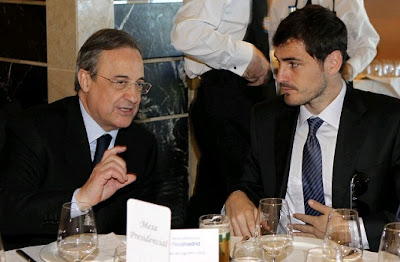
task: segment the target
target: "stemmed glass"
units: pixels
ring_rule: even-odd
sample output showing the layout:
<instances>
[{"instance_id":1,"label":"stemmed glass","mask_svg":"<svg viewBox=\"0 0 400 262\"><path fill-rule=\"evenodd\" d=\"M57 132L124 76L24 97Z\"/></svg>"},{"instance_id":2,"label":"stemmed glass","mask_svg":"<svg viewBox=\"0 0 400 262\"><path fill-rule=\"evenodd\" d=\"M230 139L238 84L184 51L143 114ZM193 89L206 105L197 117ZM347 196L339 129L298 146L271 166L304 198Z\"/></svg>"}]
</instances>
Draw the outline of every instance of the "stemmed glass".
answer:
<instances>
[{"instance_id":1,"label":"stemmed glass","mask_svg":"<svg viewBox=\"0 0 400 262\"><path fill-rule=\"evenodd\" d=\"M277 257L283 253L285 249L291 246L293 241L293 234L290 214L287 202L281 198L263 198L259 202L256 231L256 241L264 251L266 257L270 257L272 262L274 262L276 257Z\"/></svg>"},{"instance_id":2,"label":"stemmed glass","mask_svg":"<svg viewBox=\"0 0 400 262\"><path fill-rule=\"evenodd\" d=\"M89 204L80 202L66 202L62 207L57 240L57 244L59 253L65 260L77 262L78 261L82 261L95 251L97 247L97 233L94 215L92 209Z\"/></svg>"},{"instance_id":3,"label":"stemmed glass","mask_svg":"<svg viewBox=\"0 0 400 262\"><path fill-rule=\"evenodd\" d=\"M0 262L4 262L6 261L5 256L5 251L2 243L1 234L0 236Z\"/></svg>"},{"instance_id":4,"label":"stemmed glass","mask_svg":"<svg viewBox=\"0 0 400 262\"><path fill-rule=\"evenodd\" d=\"M324 241L324 248L333 248L339 251L343 261L357 261L361 260L362 255L363 251L363 247L359 222L358 212L352 209L334 209L329 213L327 226Z\"/></svg>"},{"instance_id":5,"label":"stemmed glass","mask_svg":"<svg viewBox=\"0 0 400 262\"><path fill-rule=\"evenodd\" d=\"M400 261L400 222L393 222L395 223L390 223L386 225L385 226L382 235L380 243L378 258L378 262Z\"/></svg>"},{"instance_id":6,"label":"stemmed glass","mask_svg":"<svg viewBox=\"0 0 400 262\"><path fill-rule=\"evenodd\" d=\"M239 242L234 245L234 247L232 255L232 262L265 262L264 257L264 252L262 248L257 244L257 242L253 239L254 240L243 241Z\"/></svg>"}]
</instances>

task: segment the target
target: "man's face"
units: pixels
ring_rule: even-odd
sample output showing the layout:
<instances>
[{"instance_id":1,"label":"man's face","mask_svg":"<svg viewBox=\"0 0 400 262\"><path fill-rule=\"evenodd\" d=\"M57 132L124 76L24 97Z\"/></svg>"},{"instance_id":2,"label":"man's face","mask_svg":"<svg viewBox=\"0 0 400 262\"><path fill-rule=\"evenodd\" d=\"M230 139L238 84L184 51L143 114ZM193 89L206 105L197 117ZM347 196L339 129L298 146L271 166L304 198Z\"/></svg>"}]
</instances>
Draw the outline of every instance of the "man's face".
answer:
<instances>
[{"instance_id":1,"label":"man's face","mask_svg":"<svg viewBox=\"0 0 400 262\"><path fill-rule=\"evenodd\" d=\"M318 107L318 105L324 105L327 101L327 75L325 74L324 65L322 65L314 58L309 55L306 51L303 42L296 40L289 40L284 46L275 47L275 55L279 63L279 68L276 81L280 84L281 91L284 95L284 100L286 104L293 106L302 105L306 105L306 107Z\"/></svg>"},{"instance_id":2,"label":"man's face","mask_svg":"<svg viewBox=\"0 0 400 262\"><path fill-rule=\"evenodd\" d=\"M100 54L96 79L92 79L87 71L84 72L87 82L81 83L81 88L79 95L86 109L90 115L104 130L108 131L128 127L137 113L141 99L141 94L133 84L128 90L119 90L114 88L114 84L103 77L113 80L125 80L133 82L138 82L143 81L144 73L143 61L141 55L137 50L128 47L111 50L103 50Z\"/></svg>"}]
</instances>

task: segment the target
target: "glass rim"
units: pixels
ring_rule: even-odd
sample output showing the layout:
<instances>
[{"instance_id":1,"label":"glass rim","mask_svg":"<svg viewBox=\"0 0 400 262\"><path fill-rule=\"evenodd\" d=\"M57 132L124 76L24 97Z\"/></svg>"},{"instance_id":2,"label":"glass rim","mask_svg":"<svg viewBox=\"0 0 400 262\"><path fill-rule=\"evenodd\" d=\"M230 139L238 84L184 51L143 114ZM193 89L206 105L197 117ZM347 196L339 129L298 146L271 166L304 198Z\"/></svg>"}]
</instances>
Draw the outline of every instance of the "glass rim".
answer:
<instances>
[{"instance_id":1,"label":"glass rim","mask_svg":"<svg viewBox=\"0 0 400 262\"><path fill-rule=\"evenodd\" d=\"M400 231L400 222L392 222L390 223L389 223L384 226L384 230L396 231Z\"/></svg>"},{"instance_id":2,"label":"glass rim","mask_svg":"<svg viewBox=\"0 0 400 262\"><path fill-rule=\"evenodd\" d=\"M66 202L62 204L62 208L64 209L73 210L85 211L93 209L92 208L92 206L87 202L76 201L72 201L70 202Z\"/></svg>"},{"instance_id":3,"label":"glass rim","mask_svg":"<svg viewBox=\"0 0 400 262\"><path fill-rule=\"evenodd\" d=\"M259 204L264 203L262 204L278 205L283 205L287 203L287 201L283 198L263 198L259 200ZM269 201L271 201L273 202L267 202ZM276 201L277 202L274 202L272 201Z\"/></svg>"},{"instance_id":4,"label":"glass rim","mask_svg":"<svg viewBox=\"0 0 400 262\"><path fill-rule=\"evenodd\" d=\"M356 216L358 217L359 215L357 210L349 208L338 208L330 211L328 217L333 216L338 216L345 217L352 216ZM337 215L333 213L338 213Z\"/></svg>"},{"instance_id":5,"label":"glass rim","mask_svg":"<svg viewBox=\"0 0 400 262\"><path fill-rule=\"evenodd\" d=\"M230 219L229 216L221 214L206 214L199 217L199 223L201 223L207 219L208 219L212 220L207 222L215 225L218 225L223 224L230 223ZM215 218L217 218L219 217L222 219L219 221L214 221Z\"/></svg>"}]
</instances>

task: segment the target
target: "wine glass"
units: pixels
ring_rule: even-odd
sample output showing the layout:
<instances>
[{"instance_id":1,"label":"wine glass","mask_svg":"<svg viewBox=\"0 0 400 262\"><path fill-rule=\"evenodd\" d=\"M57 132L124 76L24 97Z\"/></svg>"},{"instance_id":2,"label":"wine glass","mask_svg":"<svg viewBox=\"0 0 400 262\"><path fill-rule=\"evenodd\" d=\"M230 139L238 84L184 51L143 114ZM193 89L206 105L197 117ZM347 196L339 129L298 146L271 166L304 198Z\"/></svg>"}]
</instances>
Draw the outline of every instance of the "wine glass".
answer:
<instances>
[{"instance_id":1,"label":"wine glass","mask_svg":"<svg viewBox=\"0 0 400 262\"><path fill-rule=\"evenodd\" d=\"M1 234L0 236L0 262L5 262L6 260L5 255L5 251L2 243Z\"/></svg>"},{"instance_id":2,"label":"wine glass","mask_svg":"<svg viewBox=\"0 0 400 262\"><path fill-rule=\"evenodd\" d=\"M393 222L395 223L390 223L386 225L385 226L382 235L379 248L378 259L379 262L400 261L400 222Z\"/></svg>"},{"instance_id":3,"label":"wine glass","mask_svg":"<svg viewBox=\"0 0 400 262\"><path fill-rule=\"evenodd\" d=\"M281 198L264 198L259 201L259 205L257 218L256 233L255 232L257 242L264 251L266 257L270 257L273 262L275 261L275 258L282 254L285 250L287 248L291 246L293 241L293 236L291 218L287 202Z\"/></svg>"},{"instance_id":4,"label":"wine glass","mask_svg":"<svg viewBox=\"0 0 400 262\"><path fill-rule=\"evenodd\" d=\"M339 251L343 261L360 261L362 256L363 251L363 247L359 222L358 212L355 210L342 208L344 209L335 209L330 212L328 216L328 221L324 241L324 248L333 248Z\"/></svg>"},{"instance_id":5,"label":"wine glass","mask_svg":"<svg viewBox=\"0 0 400 262\"><path fill-rule=\"evenodd\" d=\"M264 257L264 252L263 250L254 239L253 240L243 241L239 242L234 245L234 247L232 255L232 262L265 262Z\"/></svg>"},{"instance_id":6,"label":"wine glass","mask_svg":"<svg viewBox=\"0 0 400 262\"><path fill-rule=\"evenodd\" d=\"M84 260L86 258L96 250L97 246L97 233L94 215L91 207L89 204L81 202L68 202L63 204L61 214L57 239L58 253L66 260L75 262Z\"/></svg>"}]
</instances>

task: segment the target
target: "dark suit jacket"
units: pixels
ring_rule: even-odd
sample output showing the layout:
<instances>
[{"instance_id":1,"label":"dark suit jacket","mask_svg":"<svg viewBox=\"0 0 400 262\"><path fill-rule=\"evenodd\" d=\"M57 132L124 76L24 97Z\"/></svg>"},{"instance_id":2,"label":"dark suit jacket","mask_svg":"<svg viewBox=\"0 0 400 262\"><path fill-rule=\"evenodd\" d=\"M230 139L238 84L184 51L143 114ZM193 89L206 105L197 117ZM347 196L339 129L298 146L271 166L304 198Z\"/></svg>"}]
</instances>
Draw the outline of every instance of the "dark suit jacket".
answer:
<instances>
[{"instance_id":1,"label":"dark suit jacket","mask_svg":"<svg viewBox=\"0 0 400 262\"><path fill-rule=\"evenodd\" d=\"M384 224L394 221L394 215L400 199L400 100L382 95L353 89L352 85L348 85L341 116L338 134L333 167L332 200L334 208L350 207L350 182L355 173L362 172L368 175L370 181L368 191L358 199L367 203L370 209L369 215L363 217L369 243L372 250L377 250ZM245 172L237 189L243 190L258 207L258 200L265 197L285 197L289 172L292 148L299 108L287 106L283 100L282 96L270 103L262 103L253 107L251 131L252 142L251 146L252 150L245 168Z\"/></svg>"},{"instance_id":2,"label":"dark suit jacket","mask_svg":"<svg viewBox=\"0 0 400 262\"><path fill-rule=\"evenodd\" d=\"M6 140L0 161L0 231L7 247L7 239L10 243L9 247L47 243L56 240L61 207L63 203L71 201L74 190L80 187L86 182L92 171L92 164L89 145L79 105L79 100L77 96L66 98L48 105L26 112L18 118L9 122L6 129ZM115 145L127 145L127 151L121 154L127 164L128 171L137 174L137 180L131 184L118 191L109 199L93 207L99 234L113 232L119 234L126 234L126 202L129 197L149 201L151 194L152 178L157 156L157 145L154 136L137 124L133 123L127 128L119 129Z\"/></svg>"}]
</instances>

